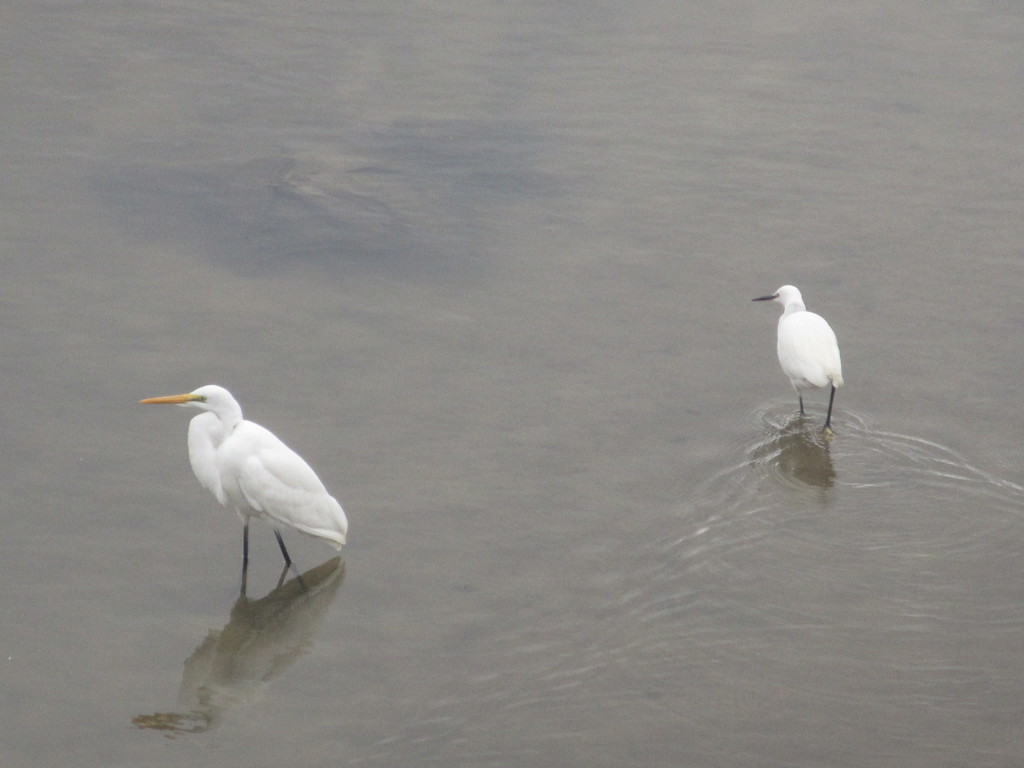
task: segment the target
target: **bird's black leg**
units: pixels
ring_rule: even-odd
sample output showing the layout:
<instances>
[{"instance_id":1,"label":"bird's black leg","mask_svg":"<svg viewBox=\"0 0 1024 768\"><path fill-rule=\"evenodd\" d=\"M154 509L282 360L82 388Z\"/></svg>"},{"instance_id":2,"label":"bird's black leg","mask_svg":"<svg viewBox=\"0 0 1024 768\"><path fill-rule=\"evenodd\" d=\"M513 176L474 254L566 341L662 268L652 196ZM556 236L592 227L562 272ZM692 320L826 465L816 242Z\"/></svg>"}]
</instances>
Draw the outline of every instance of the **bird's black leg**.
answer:
<instances>
[{"instance_id":1,"label":"bird's black leg","mask_svg":"<svg viewBox=\"0 0 1024 768\"><path fill-rule=\"evenodd\" d=\"M805 415L804 405L803 402L802 398L802 394L798 394L799 401L800 413L801 416Z\"/></svg>"},{"instance_id":2,"label":"bird's black leg","mask_svg":"<svg viewBox=\"0 0 1024 768\"><path fill-rule=\"evenodd\" d=\"M299 578L299 582L302 583L302 575L299 571L285 547L285 540L281 538L281 531L275 528L273 530L273 535L278 538L278 544L281 548L281 552L285 557L285 568L291 566L292 569Z\"/></svg>"},{"instance_id":3,"label":"bird's black leg","mask_svg":"<svg viewBox=\"0 0 1024 768\"><path fill-rule=\"evenodd\" d=\"M293 567L288 564L285 564L280 574L275 590L280 588L284 584L285 578L291 569Z\"/></svg>"},{"instance_id":4,"label":"bird's black leg","mask_svg":"<svg viewBox=\"0 0 1024 768\"><path fill-rule=\"evenodd\" d=\"M243 563L240 593L243 598L246 594L247 580L248 552L248 534L249 530L248 525L248 520L246 520L243 530Z\"/></svg>"},{"instance_id":5,"label":"bird's black leg","mask_svg":"<svg viewBox=\"0 0 1024 768\"><path fill-rule=\"evenodd\" d=\"M292 565L292 561L283 541L282 537L279 530L275 529L274 532L286 565Z\"/></svg>"},{"instance_id":6,"label":"bird's black leg","mask_svg":"<svg viewBox=\"0 0 1024 768\"><path fill-rule=\"evenodd\" d=\"M295 575L295 580L303 591L308 591L308 587L299 573L294 563L289 564L285 564L279 577L275 590L281 588L285 581L285 578L291 570Z\"/></svg>"},{"instance_id":7,"label":"bird's black leg","mask_svg":"<svg viewBox=\"0 0 1024 768\"><path fill-rule=\"evenodd\" d=\"M834 398L836 391L834 384L831 388L830 398L828 408L825 425L824 426L824 431L831 432L831 428L830 424Z\"/></svg>"}]
</instances>

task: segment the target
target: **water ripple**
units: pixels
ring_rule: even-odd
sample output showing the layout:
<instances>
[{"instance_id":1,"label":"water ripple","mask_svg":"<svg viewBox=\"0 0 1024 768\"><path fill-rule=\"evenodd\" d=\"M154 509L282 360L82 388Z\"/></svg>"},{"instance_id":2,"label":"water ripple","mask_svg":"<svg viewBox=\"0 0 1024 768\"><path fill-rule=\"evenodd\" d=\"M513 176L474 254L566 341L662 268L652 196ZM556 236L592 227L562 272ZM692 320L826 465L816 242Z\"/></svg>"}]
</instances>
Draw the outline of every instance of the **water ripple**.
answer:
<instances>
[{"instance_id":1,"label":"water ripple","mask_svg":"<svg viewBox=\"0 0 1024 768\"><path fill-rule=\"evenodd\" d=\"M971 464L955 451L932 440L875 429L866 417L846 410L835 426L837 437L825 440L818 419L799 419L772 408L757 414L760 432L749 444L734 447L721 461L723 468L682 506L673 532L653 532L652 556L632 573L620 594L619 652L625 657L644 660L652 689L673 689L672 681L700 679L734 692L784 688L792 706L838 708L854 703L877 710L878 719L895 718L911 697L925 698L953 712L956 699L995 673L1021 679L1004 652L1024 626L1018 608L1024 593L1015 578L1024 523L1024 487ZM733 706L709 694L709 712ZM977 658L965 658L964 647L975 648Z\"/></svg>"},{"instance_id":2,"label":"water ripple","mask_svg":"<svg viewBox=\"0 0 1024 768\"><path fill-rule=\"evenodd\" d=\"M870 732L883 743L903 743L996 721L1024 684L1018 650L1024 589L1015 576L1024 526L1024 487L979 468L937 441L875 429L867 417L844 409L830 441L821 436L819 419L797 419L781 406L755 413L756 435L719 456L717 471L672 509L630 532L614 559L590 555L575 562L584 572L581 584L600 584L591 593L578 585L546 594L541 607L501 624L467 663L467 675L399 738L423 740L420 764L447 764L475 748L482 764L500 764L523 751L514 736L517 728L536 735L531 747L549 756L566 744L602 765L602 746L585 738L597 717L613 741L659 745L678 757L674 739L685 739L689 754L715 754L724 721L753 755L781 732L813 744L822 735L853 748Z\"/></svg>"}]
</instances>

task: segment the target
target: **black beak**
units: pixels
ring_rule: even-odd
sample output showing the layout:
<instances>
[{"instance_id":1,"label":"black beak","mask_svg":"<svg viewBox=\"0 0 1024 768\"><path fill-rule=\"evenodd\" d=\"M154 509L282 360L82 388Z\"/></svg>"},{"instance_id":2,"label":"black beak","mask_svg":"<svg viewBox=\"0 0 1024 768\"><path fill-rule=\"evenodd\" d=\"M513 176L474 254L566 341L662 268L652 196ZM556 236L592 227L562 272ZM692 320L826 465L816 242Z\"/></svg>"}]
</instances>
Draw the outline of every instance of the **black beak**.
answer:
<instances>
[{"instance_id":1,"label":"black beak","mask_svg":"<svg viewBox=\"0 0 1024 768\"><path fill-rule=\"evenodd\" d=\"M773 300L777 298L778 294L774 294L772 295L767 295L759 297L752 299L754 301L764 301Z\"/></svg>"}]
</instances>

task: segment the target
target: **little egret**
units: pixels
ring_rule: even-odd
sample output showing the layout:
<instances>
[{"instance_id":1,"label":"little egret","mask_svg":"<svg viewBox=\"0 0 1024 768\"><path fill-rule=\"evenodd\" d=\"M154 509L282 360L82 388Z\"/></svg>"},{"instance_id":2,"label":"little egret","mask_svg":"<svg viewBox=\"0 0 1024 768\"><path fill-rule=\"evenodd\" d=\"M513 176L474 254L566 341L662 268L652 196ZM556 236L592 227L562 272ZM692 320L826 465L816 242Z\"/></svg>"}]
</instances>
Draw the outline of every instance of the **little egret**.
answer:
<instances>
[{"instance_id":1,"label":"little egret","mask_svg":"<svg viewBox=\"0 0 1024 768\"><path fill-rule=\"evenodd\" d=\"M212 493L221 504L234 509L244 523L243 544L243 579L248 561L248 534L250 517L262 518L271 522L286 565L294 567L281 536L279 525L287 525L313 537L323 539L339 551L346 541L347 520L342 507L329 493L309 465L269 430L253 422L243 419L241 407L228 390L216 385L206 385L186 394L141 399L141 404L175 404L203 410L191 420L188 432L188 449L191 466L200 484Z\"/></svg>"},{"instance_id":2,"label":"little egret","mask_svg":"<svg viewBox=\"0 0 1024 768\"><path fill-rule=\"evenodd\" d=\"M827 322L818 314L807 311L800 292L794 285L784 285L773 294L757 297L753 301L765 301L774 300L783 306L783 313L778 324L777 354L782 368L798 393L801 415L804 414L802 390L832 386L826 419L823 431L827 434L832 434L830 422L836 389L843 385L840 354L835 334Z\"/></svg>"}]
</instances>

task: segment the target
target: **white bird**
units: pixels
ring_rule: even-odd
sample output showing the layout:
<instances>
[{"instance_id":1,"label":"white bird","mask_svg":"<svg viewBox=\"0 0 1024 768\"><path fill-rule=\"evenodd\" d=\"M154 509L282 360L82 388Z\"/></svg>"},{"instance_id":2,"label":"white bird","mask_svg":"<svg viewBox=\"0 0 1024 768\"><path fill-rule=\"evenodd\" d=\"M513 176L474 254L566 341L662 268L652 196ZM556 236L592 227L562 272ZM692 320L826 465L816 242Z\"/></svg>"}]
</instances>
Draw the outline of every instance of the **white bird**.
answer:
<instances>
[{"instance_id":1,"label":"white bird","mask_svg":"<svg viewBox=\"0 0 1024 768\"><path fill-rule=\"evenodd\" d=\"M781 367L798 393L801 415L804 414L802 392L807 389L831 386L831 390L824 431L831 435L831 415L836 389L843 385L840 352L835 334L825 319L817 314L806 310L800 291L793 285L784 285L773 294L757 297L754 301L774 300L782 305L784 310L778 324L778 336L777 351Z\"/></svg>"},{"instance_id":2,"label":"white bird","mask_svg":"<svg viewBox=\"0 0 1024 768\"><path fill-rule=\"evenodd\" d=\"M252 517L268 520L272 525L287 567L293 565L280 533L279 526L288 525L308 535L325 540L339 551L345 543L348 524L342 507L328 492L311 467L297 454L266 428L243 418L241 407L228 390L216 385L206 385L186 394L141 399L142 404L174 404L197 408L204 411L191 419L188 432L188 449L191 466L201 485L212 493L221 504L234 509L244 524L243 547L243 583L248 560L248 542L249 522Z\"/></svg>"}]
</instances>

